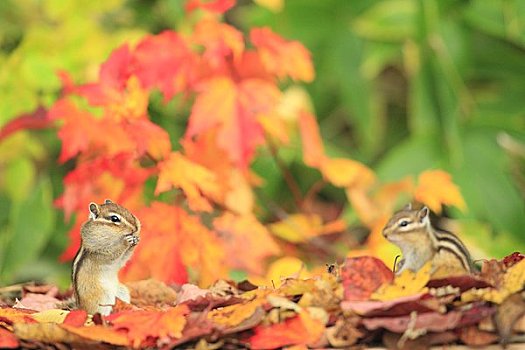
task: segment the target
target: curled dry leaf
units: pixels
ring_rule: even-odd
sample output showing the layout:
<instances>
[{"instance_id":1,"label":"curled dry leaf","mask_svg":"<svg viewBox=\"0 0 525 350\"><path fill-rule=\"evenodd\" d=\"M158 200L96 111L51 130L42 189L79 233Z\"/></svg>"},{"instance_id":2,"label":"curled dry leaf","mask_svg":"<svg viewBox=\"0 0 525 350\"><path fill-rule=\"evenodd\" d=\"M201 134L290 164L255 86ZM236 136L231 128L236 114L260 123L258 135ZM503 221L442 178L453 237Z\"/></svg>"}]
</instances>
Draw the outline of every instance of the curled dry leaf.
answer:
<instances>
[{"instance_id":1,"label":"curled dry leaf","mask_svg":"<svg viewBox=\"0 0 525 350\"><path fill-rule=\"evenodd\" d=\"M462 292L474 288L486 288L491 286L488 282L476 276L470 275L463 275L459 276L448 276L444 278L435 279L433 278L427 283L427 287L432 288L438 288L446 286L457 287Z\"/></svg>"},{"instance_id":2,"label":"curled dry leaf","mask_svg":"<svg viewBox=\"0 0 525 350\"><path fill-rule=\"evenodd\" d=\"M359 318L355 317L351 318L340 319L336 321L335 325L331 327L327 327L325 333L328 341L331 346L336 347L347 347L355 344L359 338L360 338L365 334L357 328L359 322Z\"/></svg>"},{"instance_id":3,"label":"curled dry leaf","mask_svg":"<svg viewBox=\"0 0 525 350\"><path fill-rule=\"evenodd\" d=\"M401 297L393 300L385 301L344 301L340 304L343 311L351 311L355 313L369 317L374 316L399 316L406 315L413 311L421 313L433 311L443 312L443 306L440 301L431 295L423 293L405 297Z\"/></svg>"},{"instance_id":4,"label":"curled dry leaf","mask_svg":"<svg viewBox=\"0 0 525 350\"><path fill-rule=\"evenodd\" d=\"M442 332L447 330L454 329L461 319L461 313L453 311L445 314L441 314L436 312L431 312L420 314L416 314L413 329L421 329L434 332ZM402 333L406 331L414 320L410 314L405 316L391 317L382 317L364 318L362 321L363 325L369 330L374 330L379 328L383 328L396 333Z\"/></svg>"},{"instance_id":5,"label":"curled dry leaf","mask_svg":"<svg viewBox=\"0 0 525 350\"><path fill-rule=\"evenodd\" d=\"M43 311L47 310L56 309L62 303L60 300L49 294L26 293L26 295L13 307L19 308L32 309L30 310Z\"/></svg>"},{"instance_id":6,"label":"curled dry leaf","mask_svg":"<svg viewBox=\"0 0 525 350\"><path fill-rule=\"evenodd\" d=\"M483 300L499 304L503 302L507 297L522 290L525 283L525 260L522 260L517 263L506 270L497 288L490 288L474 289L464 292L461 297L462 301L467 302L479 300Z\"/></svg>"}]
</instances>

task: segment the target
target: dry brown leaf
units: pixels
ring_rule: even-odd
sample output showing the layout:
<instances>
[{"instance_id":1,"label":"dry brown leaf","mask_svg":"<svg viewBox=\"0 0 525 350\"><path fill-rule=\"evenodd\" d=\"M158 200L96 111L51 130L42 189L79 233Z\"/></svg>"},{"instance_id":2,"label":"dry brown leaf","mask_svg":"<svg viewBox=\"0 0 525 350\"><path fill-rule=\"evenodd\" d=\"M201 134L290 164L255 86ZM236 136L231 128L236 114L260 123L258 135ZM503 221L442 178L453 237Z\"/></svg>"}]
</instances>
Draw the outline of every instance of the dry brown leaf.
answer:
<instances>
[{"instance_id":1,"label":"dry brown leaf","mask_svg":"<svg viewBox=\"0 0 525 350\"><path fill-rule=\"evenodd\" d=\"M499 282L497 288L490 288L474 289L464 292L461 297L462 301L467 302L481 300L492 302L498 304L502 303L508 296L517 292L521 291L525 282L525 260L520 260L520 261L507 269Z\"/></svg>"},{"instance_id":2,"label":"dry brown leaf","mask_svg":"<svg viewBox=\"0 0 525 350\"><path fill-rule=\"evenodd\" d=\"M131 303L140 307L153 306L175 305L177 300L177 294L174 289L170 288L163 282L152 279L136 281L126 283L130 291L131 299Z\"/></svg>"},{"instance_id":3,"label":"dry brown leaf","mask_svg":"<svg viewBox=\"0 0 525 350\"><path fill-rule=\"evenodd\" d=\"M506 344L511 336L515 324L525 313L525 308L524 293L515 293L504 300L498 308L494 316L494 321L499 334L501 338L501 343Z\"/></svg>"},{"instance_id":4,"label":"dry brown leaf","mask_svg":"<svg viewBox=\"0 0 525 350\"><path fill-rule=\"evenodd\" d=\"M468 326L470 327L459 328L458 332L460 340L467 345L472 346L482 346L491 344L496 342L499 338L497 334L480 330L477 326Z\"/></svg>"},{"instance_id":5,"label":"dry brown leaf","mask_svg":"<svg viewBox=\"0 0 525 350\"><path fill-rule=\"evenodd\" d=\"M333 327L326 327L325 334L330 345L334 347L347 347L352 345L356 343L358 339L362 337L365 334L357 328L359 321L359 317L354 317L352 318L338 319Z\"/></svg>"},{"instance_id":6,"label":"dry brown leaf","mask_svg":"<svg viewBox=\"0 0 525 350\"><path fill-rule=\"evenodd\" d=\"M19 339L31 341L38 341L48 343L57 343L61 342L66 343L84 342L86 340L61 328L61 325L53 323L38 323L32 324L16 323L14 326L14 330L16 335Z\"/></svg>"},{"instance_id":7,"label":"dry brown leaf","mask_svg":"<svg viewBox=\"0 0 525 350\"><path fill-rule=\"evenodd\" d=\"M39 311L44 311L48 310L57 309L62 302L58 299L50 295L46 294L27 293L21 300L16 303L15 308L21 308L34 310Z\"/></svg>"},{"instance_id":8,"label":"dry brown leaf","mask_svg":"<svg viewBox=\"0 0 525 350\"><path fill-rule=\"evenodd\" d=\"M364 318L362 321L363 325L369 330L374 330L380 328L384 328L392 332L399 333L403 333L412 325L414 329L418 329L435 332L440 332L452 329L454 329L460 321L462 316L463 315L459 312L452 311L445 314L441 314L436 312L431 312L420 314L402 316L394 317L382 317Z\"/></svg>"}]
</instances>

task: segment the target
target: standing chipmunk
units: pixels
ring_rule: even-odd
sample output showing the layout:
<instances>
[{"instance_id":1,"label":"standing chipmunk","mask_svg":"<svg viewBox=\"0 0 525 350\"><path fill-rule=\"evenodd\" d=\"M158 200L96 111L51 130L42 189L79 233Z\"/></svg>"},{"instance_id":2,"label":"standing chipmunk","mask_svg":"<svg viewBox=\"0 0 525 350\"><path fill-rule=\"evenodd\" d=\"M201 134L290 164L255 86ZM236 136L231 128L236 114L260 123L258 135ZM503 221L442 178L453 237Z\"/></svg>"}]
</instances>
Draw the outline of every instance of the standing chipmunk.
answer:
<instances>
[{"instance_id":1,"label":"standing chipmunk","mask_svg":"<svg viewBox=\"0 0 525 350\"><path fill-rule=\"evenodd\" d=\"M81 235L82 241L81 246L74 259L72 273L72 280L77 307L86 310L90 315L98 312L107 316L111 311L117 297L126 302L130 303L130 294L128 288L119 282L118 273L132 255L134 248L138 243L141 225L138 219L125 208L107 199L103 204L89 203L89 219L81 226Z\"/></svg>"},{"instance_id":2,"label":"standing chipmunk","mask_svg":"<svg viewBox=\"0 0 525 350\"><path fill-rule=\"evenodd\" d=\"M429 261L432 261L434 271L439 267L443 267L452 268L456 271L469 273L473 271L473 265L469 252L465 246L457 236L450 232L434 228L431 224L429 217L429 210L426 206L419 210L413 208L409 203L406 207L394 214L383 229L383 234L385 238L399 247L402 251L403 257L398 266L399 270L395 273L399 273L406 269L417 271Z\"/></svg>"}]
</instances>

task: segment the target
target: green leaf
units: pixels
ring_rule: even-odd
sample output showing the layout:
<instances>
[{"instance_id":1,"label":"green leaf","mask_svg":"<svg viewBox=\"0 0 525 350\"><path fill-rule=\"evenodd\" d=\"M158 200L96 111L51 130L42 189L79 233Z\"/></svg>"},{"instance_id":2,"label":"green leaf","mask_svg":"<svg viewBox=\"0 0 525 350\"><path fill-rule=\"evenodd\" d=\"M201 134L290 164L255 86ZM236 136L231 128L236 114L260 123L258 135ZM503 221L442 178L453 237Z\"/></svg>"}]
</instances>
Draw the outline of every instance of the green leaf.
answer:
<instances>
[{"instance_id":1,"label":"green leaf","mask_svg":"<svg viewBox=\"0 0 525 350\"><path fill-rule=\"evenodd\" d=\"M33 186L35 175L35 170L34 165L28 158L18 158L9 162L4 171L4 186L5 190L9 195L12 201L16 203L21 201L26 197Z\"/></svg>"},{"instance_id":2,"label":"green leaf","mask_svg":"<svg viewBox=\"0 0 525 350\"><path fill-rule=\"evenodd\" d=\"M20 269L24 267L28 263L36 259L49 240L53 231L55 219L55 214L52 205L52 192L51 183L48 178L43 178L38 183L26 200L14 205L11 212L11 236L8 241L6 249L6 255L0 270L4 276L13 276Z\"/></svg>"},{"instance_id":3,"label":"green leaf","mask_svg":"<svg viewBox=\"0 0 525 350\"><path fill-rule=\"evenodd\" d=\"M368 10L353 22L352 27L354 31L364 38L381 41L402 41L414 35L416 29L415 25L414 16L417 9L415 1L411 0L392 0L390 1L384 1L380 2Z\"/></svg>"},{"instance_id":4,"label":"green leaf","mask_svg":"<svg viewBox=\"0 0 525 350\"><path fill-rule=\"evenodd\" d=\"M433 169L439 167L441 156L440 149L435 139L422 137L423 138L411 138L399 144L388 152L382 159L376 168L377 173L380 179L384 181L393 181L398 180L408 175L416 176L421 172L428 169Z\"/></svg>"},{"instance_id":5,"label":"green leaf","mask_svg":"<svg viewBox=\"0 0 525 350\"><path fill-rule=\"evenodd\" d=\"M453 170L453 175L468 205L468 211L464 217L475 217L488 222L499 232L507 232L512 234L523 241L523 229L525 225L525 205L509 174L507 159L504 152L496 143L496 132L492 130L472 130L462 136L465 159L464 163Z\"/></svg>"}]
</instances>

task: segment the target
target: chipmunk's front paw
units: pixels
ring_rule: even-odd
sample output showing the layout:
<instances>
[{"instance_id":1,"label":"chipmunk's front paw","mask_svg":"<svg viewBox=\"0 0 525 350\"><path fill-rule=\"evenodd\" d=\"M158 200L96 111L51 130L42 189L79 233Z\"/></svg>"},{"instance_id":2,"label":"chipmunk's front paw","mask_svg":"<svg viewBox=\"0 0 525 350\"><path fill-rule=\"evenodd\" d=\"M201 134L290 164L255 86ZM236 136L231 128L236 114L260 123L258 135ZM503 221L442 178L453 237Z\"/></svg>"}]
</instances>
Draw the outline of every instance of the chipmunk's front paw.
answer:
<instances>
[{"instance_id":1,"label":"chipmunk's front paw","mask_svg":"<svg viewBox=\"0 0 525 350\"><path fill-rule=\"evenodd\" d=\"M126 241L132 246L136 246L139 242L139 237L132 234L129 234L125 236Z\"/></svg>"}]
</instances>

